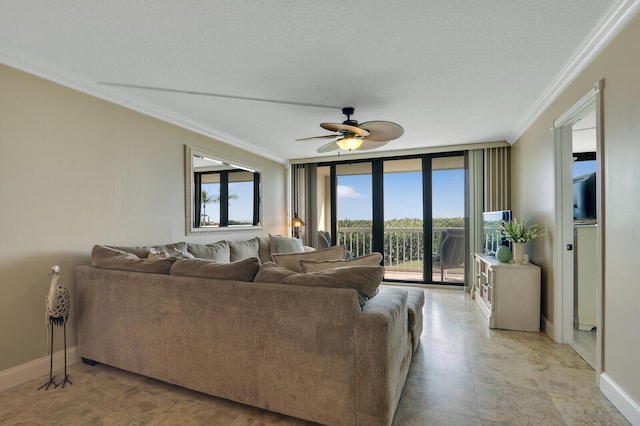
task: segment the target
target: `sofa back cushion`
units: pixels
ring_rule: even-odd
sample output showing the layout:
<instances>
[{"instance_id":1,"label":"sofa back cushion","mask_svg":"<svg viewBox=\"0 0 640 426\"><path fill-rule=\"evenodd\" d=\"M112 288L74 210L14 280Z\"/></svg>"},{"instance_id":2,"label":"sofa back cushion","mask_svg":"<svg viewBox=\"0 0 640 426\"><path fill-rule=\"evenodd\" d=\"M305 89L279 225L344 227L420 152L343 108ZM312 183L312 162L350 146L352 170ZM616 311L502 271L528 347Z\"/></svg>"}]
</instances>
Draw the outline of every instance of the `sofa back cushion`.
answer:
<instances>
[{"instance_id":1,"label":"sofa back cushion","mask_svg":"<svg viewBox=\"0 0 640 426\"><path fill-rule=\"evenodd\" d=\"M299 273L271 262L262 265L255 277L255 282L277 283L304 286L312 286L346 288L351 288L358 291L358 298L361 306L364 306L367 300L375 295L382 280L384 275L384 267L380 266L354 266L340 267L312 273Z\"/></svg>"},{"instance_id":2,"label":"sofa back cushion","mask_svg":"<svg viewBox=\"0 0 640 426\"><path fill-rule=\"evenodd\" d=\"M95 245L92 250L91 261L93 266L101 268L125 270L129 271L153 273L164 274L168 274L176 258L163 258L149 259L146 257L141 258L135 253L144 254L144 250L140 247L132 248L134 252L123 250L123 247L113 247L101 245ZM148 256L149 249L147 247L146 254Z\"/></svg>"},{"instance_id":3,"label":"sofa back cushion","mask_svg":"<svg viewBox=\"0 0 640 426\"><path fill-rule=\"evenodd\" d=\"M224 240L204 245L203 244L187 243L188 251L196 258L215 260L221 262L230 262L230 247L229 242Z\"/></svg>"},{"instance_id":4,"label":"sofa back cushion","mask_svg":"<svg viewBox=\"0 0 640 426\"><path fill-rule=\"evenodd\" d=\"M177 259L173 264L170 271L170 275L176 275L220 279L252 282L260 268L261 262L257 257L252 257L234 262L222 262L206 259Z\"/></svg>"},{"instance_id":5,"label":"sofa back cushion","mask_svg":"<svg viewBox=\"0 0 640 426\"><path fill-rule=\"evenodd\" d=\"M379 266L383 256L377 252L367 255L347 260L325 260L321 261L315 260L300 260L301 271L304 273L316 272L339 267L350 266Z\"/></svg>"},{"instance_id":6,"label":"sofa back cushion","mask_svg":"<svg viewBox=\"0 0 640 426\"><path fill-rule=\"evenodd\" d=\"M344 259L346 251L346 246L335 246L329 248L307 252L299 253L273 253L272 256L273 261L278 265L299 273L303 272L300 262L304 260L308 260L323 261Z\"/></svg>"},{"instance_id":7,"label":"sofa back cushion","mask_svg":"<svg viewBox=\"0 0 640 426\"><path fill-rule=\"evenodd\" d=\"M259 242L258 238L254 238L249 240L243 241L229 241L230 253L230 261L233 262L239 260L247 259L252 257L259 258Z\"/></svg>"}]
</instances>

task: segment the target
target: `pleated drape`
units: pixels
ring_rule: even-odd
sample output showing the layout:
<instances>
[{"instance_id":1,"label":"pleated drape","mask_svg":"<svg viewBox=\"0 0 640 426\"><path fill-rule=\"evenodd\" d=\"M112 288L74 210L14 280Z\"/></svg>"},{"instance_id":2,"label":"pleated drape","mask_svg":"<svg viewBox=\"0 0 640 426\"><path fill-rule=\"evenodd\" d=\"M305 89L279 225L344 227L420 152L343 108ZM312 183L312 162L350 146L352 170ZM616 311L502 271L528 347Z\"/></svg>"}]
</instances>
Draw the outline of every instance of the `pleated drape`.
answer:
<instances>
[{"instance_id":1,"label":"pleated drape","mask_svg":"<svg viewBox=\"0 0 640 426\"><path fill-rule=\"evenodd\" d=\"M492 211L510 209L510 147L500 147L498 148L488 148L484 149L484 211Z\"/></svg>"}]
</instances>

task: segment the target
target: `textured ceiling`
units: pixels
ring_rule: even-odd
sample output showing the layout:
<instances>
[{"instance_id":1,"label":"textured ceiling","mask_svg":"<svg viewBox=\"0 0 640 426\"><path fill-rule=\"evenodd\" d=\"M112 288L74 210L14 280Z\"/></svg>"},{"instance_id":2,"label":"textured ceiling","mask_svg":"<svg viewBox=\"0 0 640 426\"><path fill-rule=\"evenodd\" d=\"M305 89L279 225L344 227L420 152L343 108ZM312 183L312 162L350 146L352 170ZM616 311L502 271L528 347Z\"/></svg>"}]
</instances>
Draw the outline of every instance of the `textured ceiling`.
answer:
<instances>
[{"instance_id":1,"label":"textured ceiling","mask_svg":"<svg viewBox=\"0 0 640 426\"><path fill-rule=\"evenodd\" d=\"M587 56L602 47L596 42L610 36L602 32L635 11L631 1L595 0L407 0L399 3L380 0L324 1L277 0L265 1L142 1L0 0L0 61L75 88L114 101L280 161L317 156L316 151L325 141L294 142L293 139L326 134L318 123L343 121L339 106L354 106L356 121L387 120L397 122L405 128L405 135L380 150L401 150L502 140L513 142L564 79L571 79L570 69L577 53ZM234 96L326 105L339 108L323 108L107 86L98 82L114 82Z\"/></svg>"}]
</instances>

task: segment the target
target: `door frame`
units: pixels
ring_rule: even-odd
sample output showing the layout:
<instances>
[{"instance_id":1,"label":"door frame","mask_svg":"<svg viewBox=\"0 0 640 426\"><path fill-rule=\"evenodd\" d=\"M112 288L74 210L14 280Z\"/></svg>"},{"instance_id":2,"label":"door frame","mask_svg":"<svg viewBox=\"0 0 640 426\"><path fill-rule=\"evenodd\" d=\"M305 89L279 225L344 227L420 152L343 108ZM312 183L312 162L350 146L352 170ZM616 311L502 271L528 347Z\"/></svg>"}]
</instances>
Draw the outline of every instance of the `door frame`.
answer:
<instances>
[{"instance_id":1,"label":"door frame","mask_svg":"<svg viewBox=\"0 0 640 426\"><path fill-rule=\"evenodd\" d=\"M597 247L596 308L596 381L598 385L604 359L603 346L603 307L604 257L603 243L604 239L604 217L603 194L604 183L603 162L603 146L602 93L604 81L600 79L589 92L557 119L553 123L555 150L555 200L556 204L555 221L556 236L554 244L555 257L554 280L554 325L555 341L572 345L573 341L574 255L572 250L568 250L567 245L573 243L573 210L565 208L569 199L573 200L572 183L572 126L595 106L596 122L596 158L597 162L596 213L598 219L597 234Z\"/></svg>"}]
</instances>

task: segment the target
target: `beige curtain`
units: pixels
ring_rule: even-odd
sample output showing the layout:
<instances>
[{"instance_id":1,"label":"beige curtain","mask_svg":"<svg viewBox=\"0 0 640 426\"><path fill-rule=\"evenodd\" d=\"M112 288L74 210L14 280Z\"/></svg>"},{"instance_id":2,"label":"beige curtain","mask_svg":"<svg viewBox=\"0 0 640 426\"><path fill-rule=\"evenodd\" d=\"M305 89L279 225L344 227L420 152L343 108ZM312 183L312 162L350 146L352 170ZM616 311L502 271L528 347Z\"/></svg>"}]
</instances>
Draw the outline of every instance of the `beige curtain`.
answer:
<instances>
[{"instance_id":1,"label":"beige curtain","mask_svg":"<svg viewBox=\"0 0 640 426\"><path fill-rule=\"evenodd\" d=\"M306 198L305 189L305 165L301 164L294 164L291 169L291 205L290 220L296 216L303 220L306 224L306 219L305 202ZM304 242L305 231L306 227L303 227L300 231L301 238ZM290 225L289 228L290 236L293 236L293 229Z\"/></svg>"},{"instance_id":2,"label":"beige curtain","mask_svg":"<svg viewBox=\"0 0 640 426\"><path fill-rule=\"evenodd\" d=\"M484 149L484 211L492 211L510 209L510 147L500 147L498 148L490 148Z\"/></svg>"},{"instance_id":3,"label":"beige curtain","mask_svg":"<svg viewBox=\"0 0 640 426\"><path fill-rule=\"evenodd\" d=\"M482 149L468 150L466 158L467 180L467 225L468 229L467 248L467 261L465 271L465 291L470 292L473 281L473 253L482 253L482 219L484 190L483 179L483 163L484 153Z\"/></svg>"},{"instance_id":4,"label":"beige curtain","mask_svg":"<svg viewBox=\"0 0 640 426\"><path fill-rule=\"evenodd\" d=\"M305 226L300 229L300 238L305 245L315 247L316 240L317 220L317 199L316 195L317 181L317 164L294 164L292 167L292 174L291 179L292 195L291 204L292 210L290 215L292 219L296 215L305 222Z\"/></svg>"}]
</instances>

